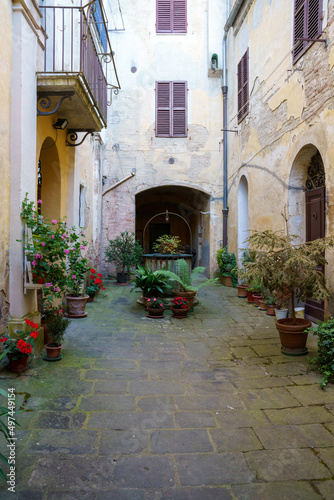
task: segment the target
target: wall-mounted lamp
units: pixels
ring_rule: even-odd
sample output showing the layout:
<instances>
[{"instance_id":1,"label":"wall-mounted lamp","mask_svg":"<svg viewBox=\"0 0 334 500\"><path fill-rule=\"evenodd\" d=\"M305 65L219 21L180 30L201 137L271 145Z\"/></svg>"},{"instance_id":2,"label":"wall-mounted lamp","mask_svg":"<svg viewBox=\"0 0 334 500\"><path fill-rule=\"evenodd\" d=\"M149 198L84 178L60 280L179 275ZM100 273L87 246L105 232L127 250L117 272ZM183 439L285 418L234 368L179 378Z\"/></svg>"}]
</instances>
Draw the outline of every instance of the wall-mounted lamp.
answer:
<instances>
[{"instance_id":1,"label":"wall-mounted lamp","mask_svg":"<svg viewBox=\"0 0 334 500\"><path fill-rule=\"evenodd\" d=\"M167 208L166 210L166 220L165 218L166 222L169 222L169 216Z\"/></svg>"},{"instance_id":2,"label":"wall-mounted lamp","mask_svg":"<svg viewBox=\"0 0 334 500\"><path fill-rule=\"evenodd\" d=\"M53 127L56 129L60 129L63 130L67 127L68 123L68 121L66 119L58 118L54 124L53 123Z\"/></svg>"}]
</instances>

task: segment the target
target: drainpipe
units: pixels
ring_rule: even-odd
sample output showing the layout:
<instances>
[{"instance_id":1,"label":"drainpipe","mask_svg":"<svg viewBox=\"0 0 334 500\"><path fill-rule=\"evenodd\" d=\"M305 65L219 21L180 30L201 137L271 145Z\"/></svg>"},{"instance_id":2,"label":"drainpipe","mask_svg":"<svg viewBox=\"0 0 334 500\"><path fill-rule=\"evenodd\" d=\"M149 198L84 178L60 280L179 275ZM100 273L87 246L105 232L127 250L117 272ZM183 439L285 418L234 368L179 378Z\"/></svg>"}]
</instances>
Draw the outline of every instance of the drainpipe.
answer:
<instances>
[{"instance_id":1,"label":"drainpipe","mask_svg":"<svg viewBox=\"0 0 334 500\"><path fill-rule=\"evenodd\" d=\"M227 142L227 93L228 89L227 84L227 72L226 49L228 32L234 21L244 0L236 0L231 12L230 11L230 0L227 0L226 8L227 16L227 20L224 29L224 33L222 45L223 61L223 80L222 84L223 102L223 175L223 196L224 200L223 209L223 246L226 247L228 243L227 233L228 223L228 187Z\"/></svg>"}]
</instances>

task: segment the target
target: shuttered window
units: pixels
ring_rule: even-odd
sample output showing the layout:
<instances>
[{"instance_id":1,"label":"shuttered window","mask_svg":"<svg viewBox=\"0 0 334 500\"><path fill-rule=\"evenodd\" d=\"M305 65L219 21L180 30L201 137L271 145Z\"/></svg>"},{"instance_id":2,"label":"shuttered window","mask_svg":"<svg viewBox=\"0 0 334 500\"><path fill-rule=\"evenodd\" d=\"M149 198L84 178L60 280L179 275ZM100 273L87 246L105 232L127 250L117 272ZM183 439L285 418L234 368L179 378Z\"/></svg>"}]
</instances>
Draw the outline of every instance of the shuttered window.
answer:
<instances>
[{"instance_id":1,"label":"shuttered window","mask_svg":"<svg viewBox=\"0 0 334 500\"><path fill-rule=\"evenodd\" d=\"M156 33L187 33L187 16L186 18L187 10L187 0L156 0Z\"/></svg>"},{"instance_id":2,"label":"shuttered window","mask_svg":"<svg viewBox=\"0 0 334 500\"><path fill-rule=\"evenodd\" d=\"M187 82L156 82L156 137L187 137Z\"/></svg>"},{"instance_id":3,"label":"shuttered window","mask_svg":"<svg viewBox=\"0 0 334 500\"><path fill-rule=\"evenodd\" d=\"M312 41L304 40L300 40L301 38L308 39L316 39L321 35L322 27L322 0L295 0L294 21L294 37L293 58L293 62L297 61L313 43Z\"/></svg>"},{"instance_id":4,"label":"shuttered window","mask_svg":"<svg viewBox=\"0 0 334 500\"><path fill-rule=\"evenodd\" d=\"M238 72L237 76L238 84L238 123L240 123L243 119L249 112L249 51L248 48L246 52L238 64Z\"/></svg>"}]
</instances>

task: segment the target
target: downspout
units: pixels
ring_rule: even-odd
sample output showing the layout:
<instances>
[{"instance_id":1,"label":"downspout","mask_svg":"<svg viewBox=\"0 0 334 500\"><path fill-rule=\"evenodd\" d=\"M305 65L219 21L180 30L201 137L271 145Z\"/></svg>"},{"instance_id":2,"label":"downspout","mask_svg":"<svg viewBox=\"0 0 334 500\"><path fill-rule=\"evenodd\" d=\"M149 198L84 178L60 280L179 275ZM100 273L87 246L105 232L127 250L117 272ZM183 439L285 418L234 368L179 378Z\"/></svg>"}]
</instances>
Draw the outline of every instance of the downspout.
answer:
<instances>
[{"instance_id":1,"label":"downspout","mask_svg":"<svg viewBox=\"0 0 334 500\"><path fill-rule=\"evenodd\" d=\"M229 30L235 19L244 0L236 0L230 13L230 0L227 0L226 6L227 20L224 29L224 33L222 45L223 75L222 89L223 97L223 200L223 247L227 247L228 241L227 235L228 223L228 169L227 146L227 93L228 89L227 84L227 68L226 53L227 37Z\"/></svg>"}]
</instances>

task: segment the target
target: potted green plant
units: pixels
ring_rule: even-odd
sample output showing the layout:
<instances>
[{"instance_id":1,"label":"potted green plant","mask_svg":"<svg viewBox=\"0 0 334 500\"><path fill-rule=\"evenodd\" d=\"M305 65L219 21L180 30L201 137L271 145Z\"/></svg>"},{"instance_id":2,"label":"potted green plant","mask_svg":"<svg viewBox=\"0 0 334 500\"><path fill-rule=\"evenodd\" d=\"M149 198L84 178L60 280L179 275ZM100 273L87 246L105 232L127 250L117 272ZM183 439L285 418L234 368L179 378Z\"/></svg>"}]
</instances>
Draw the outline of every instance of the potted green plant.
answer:
<instances>
[{"instance_id":1,"label":"potted green plant","mask_svg":"<svg viewBox=\"0 0 334 500\"><path fill-rule=\"evenodd\" d=\"M8 337L3 334L0 338L0 343L2 343L9 362L9 370L13 372L20 372L25 370L29 356L32 356L32 352L35 345L34 340L38 337L39 333L38 331L39 325L28 319L24 319L29 331L27 332L20 331L16 332L17 338Z\"/></svg>"},{"instance_id":2,"label":"potted green plant","mask_svg":"<svg viewBox=\"0 0 334 500\"><path fill-rule=\"evenodd\" d=\"M125 231L115 238L113 239L109 239L105 252L105 258L106 262L112 263L115 265L117 273L117 284L122 285L127 284L128 280L128 273L141 262L143 254L142 246L135 239L135 234Z\"/></svg>"},{"instance_id":3,"label":"potted green plant","mask_svg":"<svg viewBox=\"0 0 334 500\"><path fill-rule=\"evenodd\" d=\"M251 297L251 301L253 302L253 298L251 292L249 295L247 292L247 282L245 278L241 278L240 274L238 277L238 283L237 287L238 293L238 297L243 298ZM241 264L241 270L245 270L247 267L248 263L254 261L255 257L252 252L249 251L249 249L245 249L242 251Z\"/></svg>"},{"instance_id":4,"label":"potted green plant","mask_svg":"<svg viewBox=\"0 0 334 500\"><path fill-rule=\"evenodd\" d=\"M334 318L330 316L326 321L318 323L317 325L309 329L309 332L318 337L317 348L317 354L315 358L309 361L311 364L316 365L323 376L320 382L321 388L325 388L328 382L334 382Z\"/></svg>"},{"instance_id":5,"label":"potted green plant","mask_svg":"<svg viewBox=\"0 0 334 500\"><path fill-rule=\"evenodd\" d=\"M67 256L67 291L66 295L67 311L66 316L77 318L86 317L88 313L84 311L89 296L83 292L84 279L89 268L88 267L88 260L81 253L86 249L87 241L82 241L83 233L77 234L76 228L72 227L67 236L68 238L68 248L64 250Z\"/></svg>"},{"instance_id":6,"label":"potted green plant","mask_svg":"<svg viewBox=\"0 0 334 500\"><path fill-rule=\"evenodd\" d=\"M172 300L172 307L173 317L180 319L186 318L190 307L187 301L184 297L174 297Z\"/></svg>"},{"instance_id":7,"label":"potted green plant","mask_svg":"<svg viewBox=\"0 0 334 500\"><path fill-rule=\"evenodd\" d=\"M147 299L147 309L148 313L147 317L156 319L158 318L162 318L164 317L163 313L164 313L165 308L161 299L154 297Z\"/></svg>"},{"instance_id":8,"label":"potted green plant","mask_svg":"<svg viewBox=\"0 0 334 500\"><path fill-rule=\"evenodd\" d=\"M196 293L201 287L209 285L217 282L218 278L208 279L200 283L195 286L193 284L194 279L198 276L203 275L206 269L205 267L197 267L190 271L188 264L184 259L180 259L176 261L177 270L177 274L170 271L164 269L160 271L169 280L177 283L178 288L173 291L174 296L182 297L186 299L190 310L192 308Z\"/></svg>"},{"instance_id":9,"label":"potted green plant","mask_svg":"<svg viewBox=\"0 0 334 500\"><path fill-rule=\"evenodd\" d=\"M249 264L248 269L243 273L243 277L250 280L255 276L261 276L262 285L272 293L281 294L283 298L289 297L292 305L292 317L276 320L276 326L279 332L282 346L282 353L289 355L303 355L308 352L306 347L307 335L307 329L312 325L308 319L296 318L295 309L297 299L304 301L310 297L322 301L330 295L326 286L324 274L319 269L323 268L327 262L324 256L325 250L334 246L334 238L325 238L298 244L295 236L278 231L255 231L248 239L250 246L256 253L257 257L255 262Z\"/></svg>"},{"instance_id":10,"label":"potted green plant","mask_svg":"<svg viewBox=\"0 0 334 500\"><path fill-rule=\"evenodd\" d=\"M216 254L216 258L219 269L222 284L226 286L237 286L237 276L238 275L237 268L237 264L235 254L228 251L227 247L220 246Z\"/></svg>"},{"instance_id":11,"label":"potted green plant","mask_svg":"<svg viewBox=\"0 0 334 500\"><path fill-rule=\"evenodd\" d=\"M265 303L267 308L267 310L266 314L271 316L275 316L276 300L275 298L271 296L267 296L265 299Z\"/></svg>"},{"instance_id":12,"label":"potted green plant","mask_svg":"<svg viewBox=\"0 0 334 500\"><path fill-rule=\"evenodd\" d=\"M133 287L130 292L136 289L140 289L142 292L142 298L144 306L147 307L147 302L148 298L157 297L161 297L164 293L166 289L166 285L167 277L163 275L163 272L159 270L153 271L138 265L138 267L135 271L134 289Z\"/></svg>"},{"instance_id":13,"label":"potted green plant","mask_svg":"<svg viewBox=\"0 0 334 500\"><path fill-rule=\"evenodd\" d=\"M170 255L176 254L179 246L180 246L181 242L180 238L177 236L171 236L166 234L161 236L154 242L153 247L152 246L154 252L162 254L172 254Z\"/></svg>"},{"instance_id":14,"label":"potted green plant","mask_svg":"<svg viewBox=\"0 0 334 500\"><path fill-rule=\"evenodd\" d=\"M63 340L65 332L70 323L70 320L64 317L64 315L60 310L53 315L48 317L47 322L49 337L50 341L45 344L46 354L43 358L48 361L51 360L53 361L62 359L61 350L63 346Z\"/></svg>"}]
</instances>

